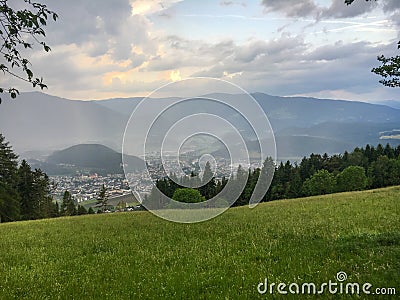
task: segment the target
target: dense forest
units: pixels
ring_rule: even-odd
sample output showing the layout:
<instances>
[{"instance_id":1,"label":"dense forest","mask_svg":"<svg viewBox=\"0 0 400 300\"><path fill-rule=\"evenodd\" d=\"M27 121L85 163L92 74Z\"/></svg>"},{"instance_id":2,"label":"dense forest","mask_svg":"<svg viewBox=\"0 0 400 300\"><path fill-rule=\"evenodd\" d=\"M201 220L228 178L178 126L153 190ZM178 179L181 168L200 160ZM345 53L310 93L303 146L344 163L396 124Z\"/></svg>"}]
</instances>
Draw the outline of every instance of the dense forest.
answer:
<instances>
[{"instance_id":1,"label":"dense forest","mask_svg":"<svg viewBox=\"0 0 400 300\"><path fill-rule=\"evenodd\" d=\"M330 156L326 154L312 154L308 157L304 157L299 164L288 161L275 166L275 173L270 187L262 201L268 201L326 194L337 192L353 191L377 188L396 185L400 185L400 146L393 148L388 143L385 147L380 144L376 147L368 145L364 148L355 148L351 153L347 152ZM190 186L191 181L199 180L196 174L177 179L173 173L166 177L156 181L156 186L162 193L170 198L175 199L177 190L181 195L185 186ZM249 201L262 169L245 170L240 165L233 180L248 175L247 183L239 198L235 201L234 206L247 205ZM225 177L220 180L213 178L196 190L206 199L210 199L219 194L228 181ZM153 189L152 193L147 200L152 206L158 196L157 190ZM211 168L207 164L203 176L210 176ZM169 205L165 203L155 203L159 207L164 207ZM272 160L268 159L263 165L273 164ZM198 182L193 182L193 186L198 186Z\"/></svg>"},{"instance_id":2,"label":"dense forest","mask_svg":"<svg viewBox=\"0 0 400 300\"><path fill-rule=\"evenodd\" d=\"M49 178L45 173L38 169L32 170L25 160L18 166L17 156L1 134L0 135L0 217L2 222L21 220L26 220L53 217L58 216L58 207L51 197L50 182Z\"/></svg>"}]
</instances>

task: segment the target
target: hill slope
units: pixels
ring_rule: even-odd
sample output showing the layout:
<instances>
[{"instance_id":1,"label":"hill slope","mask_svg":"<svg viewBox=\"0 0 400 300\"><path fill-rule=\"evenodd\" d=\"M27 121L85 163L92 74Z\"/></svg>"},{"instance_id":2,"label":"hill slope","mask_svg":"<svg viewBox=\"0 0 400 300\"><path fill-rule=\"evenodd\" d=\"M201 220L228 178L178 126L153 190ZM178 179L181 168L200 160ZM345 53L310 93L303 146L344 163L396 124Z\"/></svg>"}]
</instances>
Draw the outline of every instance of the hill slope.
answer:
<instances>
[{"instance_id":1,"label":"hill slope","mask_svg":"<svg viewBox=\"0 0 400 300\"><path fill-rule=\"evenodd\" d=\"M341 271L349 275L346 282L372 283L371 293L377 287L400 287L400 223L398 215L400 208L400 186L379 190L339 194L292 200L286 200L264 203L253 209L245 207L231 209L222 215L210 221L196 224L177 224L157 218L148 212L109 214L4 224L0 224L0 253L2 260L0 267L0 299L34 299L53 298L96 299L205 299L236 299L275 298L278 294L259 296L256 286L267 278L270 283L301 283L313 282L319 285L330 280L337 283L336 274ZM324 299L337 299L339 295L331 295L325 288Z\"/></svg>"},{"instance_id":2,"label":"hill slope","mask_svg":"<svg viewBox=\"0 0 400 300\"><path fill-rule=\"evenodd\" d=\"M122 155L119 153L105 146L97 144L79 144L60 151L57 151L48 157L46 163L59 165L60 164L72 165L82 169L89 169L96 172L105 174L110 173L123 173L122 164ZM144 161L137 157L133 156L126 156L126 163L129 163L133 169L139 170L145 167ZM44 169L46 172L46 165L44 165Z\"/></svg>"}]
</instances>

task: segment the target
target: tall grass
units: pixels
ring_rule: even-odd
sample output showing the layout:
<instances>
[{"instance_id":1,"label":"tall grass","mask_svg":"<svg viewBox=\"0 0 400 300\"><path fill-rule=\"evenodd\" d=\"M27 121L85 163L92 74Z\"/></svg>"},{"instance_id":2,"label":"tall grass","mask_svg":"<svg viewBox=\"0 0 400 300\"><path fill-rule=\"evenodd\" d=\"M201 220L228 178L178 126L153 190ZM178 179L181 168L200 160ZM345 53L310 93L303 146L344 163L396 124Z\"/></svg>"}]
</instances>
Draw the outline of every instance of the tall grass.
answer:
<instances>
[{"instance_id":1,"label":"tall grass","mask_svg":"<svg viewBox=\"0 0 400 300\"><path fill-rule=\"evenodd\" d=\"M379 190L337 194L292 200L285 200L260 204L255 210L244 207L230 209L222 215L210 221L194 224L178 224L162 220L147 212L117 213L3 224L0 225L0 299L232 299L274 298L279 295L258 295L257 285L267 277L270 282L300 283L305 282L324 283L334 279L338 271L347 272L349 282L369 282L375 287L395 287L400 295L400 187ZM290 296L281 296L285 299L302 299L313 296ZM316 298L337 298L326 292Z\"/></svg>"}]
</instances>

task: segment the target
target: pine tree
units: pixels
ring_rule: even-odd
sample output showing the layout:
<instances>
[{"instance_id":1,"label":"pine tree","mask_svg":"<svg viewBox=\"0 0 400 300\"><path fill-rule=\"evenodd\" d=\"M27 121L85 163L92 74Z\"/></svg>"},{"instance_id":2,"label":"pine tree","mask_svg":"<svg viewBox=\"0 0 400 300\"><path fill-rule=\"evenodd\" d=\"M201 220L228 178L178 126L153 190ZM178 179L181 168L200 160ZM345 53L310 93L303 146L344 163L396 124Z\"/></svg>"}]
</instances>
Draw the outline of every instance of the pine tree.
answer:
<instances>
[{"instance_id":1,"label":"pine tree","mask_svg":"<svg viewBox=\"0 0 400 300\"><path fill-rule=\"evenodd\" d=\"M259 192L255 191L254 193L257 198L262 199L262 201L268 201L272 200L272 190L271 192L272 183L273 177L274 171L275 173L276 167L275 163L272 158L273 157L267 157L263 164L260 175L261 178L265 178L265 179L261 181Z\"/></svg>"},{"instance_id":2,"label":"pine tree","mask_svg":"<svg viewBox=\"0 0 400 300\"><path fill-rule=\"evenodd\" d=\"M84 206L80 205L78 205L77 214L78 215L84 215L88 213L88 212Z\"/></svg>"},{"instance_id":3,"label":"pine tree","mask_svg":"<svg viewBox=\"0 0 400 300\"><path fill-rule=\"evenodd\" d=\"M389 144L386 144L385 148L384 149L384 155L385 155L390 159L394 159L395 157L395 153L394 148L393 150Z\"/></svg>"},{"instance_id":4,"label":"pine tree","mask_svg":"<svg viewBox=\"0 0 400 300\"><path fill-rule=\"evenodd\" d=\"M104 184L103 184L98 195L97 200L97 206L98 204L103 212L104 212L108 204L107 188L106 188Z\"/></svg>"},{"instance_id":5,"label":"pine tree","mask_svg":"<svg viewBox=\"0 0 400 300\"><path fill-rule=\"evenodd\" d=\"M59 205L57 201L55 201L54 204L52 212L50 217L55 218L55 217L59 217L60 215L60 209Z\"/></svg>"},{"instance_id":6,"label":"pine tree","mask_svg":"<svg viewBox=\"0 0 400 300\"><path fill-rule=\"evenodd\" d=\"M211 169L211 165L207 160L201 181L202 185L199 189L200 192L207 200L212 198L215 193L216 188L216 184L214 175Z\"/></svg>"},{"instance_id":7,"label":"pine tree","mask_svg":"<svg viewBox=\"0 0 400 300\"><path fill-rule=\"evenodd\" d=\"M11 146L9 146L9 142L6 142L4 137L0 132L0 182L12 185L15 181L18 164L17 160L18 156L14 153Z\"/></svg>"},{"instance_id":8,"label":"pine tree","mask_svg":"<svg viewBox=\"0 0 400 300\"><path fill-rule=\"evenodd\" d=\"M27 220L34 219L38 217L38 203L35 203L36 198L33 193L33 187L34 181L33 174L29 165L25 160L23 160L18 170L18 176L17 189L19 194L21 198L21 207L20 211L22 220Z\"/></svg>"},{"instance_id":9,"label":"pine tree","mask_svg":"<svg viewBox=\"0 0 400 300\"><path fill-rule=\"evenodd\" d=\"M58 216L58 208L55 203L51 194L51 186L49 176L38 168L32 171L30 165L24 160L23 160L18 170L17 190L20 196L20 206L21 218L25 220L46 218Z\"/></svg>"},{"instance_id":10,"label":"pine tree","mask_svg":"<svg viewBox=\"0 0 400 300\"><path fill-rule=\"evenodd\" d=\"M7 141L6 143L4 136L0 133L0 223L3 222L19 220L20 218L20 198L16 189L16 181L17 177L18 165L17 161L18 157L13 151L11 147Z\"/></svg>"},{"instance_id":11,"label":"pine tree","mask_svg":"<svg viewBox=\"0 0 400 300\"><path fill-rule=\"evenodd\" d=\"M56 210L52 195L51 196L50 180L47 174L45 174L41 169L36 169L33 173L33 184L32 188L33 196L35 199L35 203L37 203L37 210L38 218L48 218L53 216Z\"/></svg>"},{"instance_id":12,"label":"pine tree","mask_svg":"<svg viewBox=\"0 0 400 300\"><path fill-rule=\"evenodd\" d=\"M64 216L72 216L77 214L75 202L70 192L69 191L65 191L63 197L63 199L61 207L61 214Z\"/></svg>"},{"instance_id":13,"label":"pine tree","mask_svg":"<svg viewBox=\"0 0 400 300\"><path fill-rule=\"evenodd\" d=\"M16 221L20 219L20 209L19 205L20 205L19 201L20 199L18 194L15 189L5 184L0 182L0 222L7 222Z\"/></svg>"},{"instance_id":14,"label":"pine tree","mask_svg":"<svg viewBox=\"0 0 400 300\"><path fill-rule=\"evenodd\" d=\"M294 169L293 168L292 175L290 183L290 186L287 197L290 198L296 198L302 196L302 183L300 174L298 170L298 168Z\"/></svg>"},{"instance_id":15,"label":"pine tree","mask_svg":"<svg viewBox=\"0 0 400 300\"><path fill-rule=\"evenodd\" d=\"M249 174L247 182L244 190L241 196L243 205L244 204L248 204L250 200L260 175L261 171L261 169L259 168L257 168L252 171L249 168Z\"/></svg>"}]
</instances>

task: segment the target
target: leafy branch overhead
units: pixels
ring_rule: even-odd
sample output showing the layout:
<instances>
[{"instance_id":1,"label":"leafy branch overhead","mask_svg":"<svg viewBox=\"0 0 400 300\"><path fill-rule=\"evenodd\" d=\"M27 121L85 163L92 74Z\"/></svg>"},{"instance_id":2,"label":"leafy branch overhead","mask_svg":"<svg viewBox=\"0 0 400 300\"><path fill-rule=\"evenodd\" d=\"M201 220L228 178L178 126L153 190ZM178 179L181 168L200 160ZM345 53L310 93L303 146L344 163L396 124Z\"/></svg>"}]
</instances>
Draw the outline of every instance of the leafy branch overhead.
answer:
<instances>
[{"instance_id":1,"label":"leafy branch overhead","mask_svg":"<svg viewBox=\"0 0 400 300\"><path fill-rule=\"evenodd\" d=\"M382 66L375 68L372 69L372 72L383 77L385 79L380 80L380 84L381 83L386 86L391 87L400 87L400 56L398 55L394 57L391 57L387 58L383 55L379 56L378 57L378 61L382 62ZM400 49L400 41L398 44L398 49Z\"/></svg>"},{"instance_id":2,"label":"leafy branch overhead","mask_svg":"<svg viewBox=\"0 0 400 300\"><path fill-rule=\"evenodd\" d=\"M388 87L400 87L400 57L399 55L392 57L388 58L383 55L377 57L378 61L383 64L379 67L374 68L370 71L384 78L378 82ZM350 5L356 0L345 0L345 4ZM400 40L398 43L398 49L400 49ZM366 0L366 2L374 0Z\"/></svg>"},{"instance_id":3,"label":"leafy branch overhead","mask_svg":"<svg viewBox=\"0 0 400 300\"><path fill-rule=\"evenodd\" d=\"M46 5L30 0L20 0L24 5L25 9L17 9L12 6L9 0L0 0L0 54L3 59L0 62L0 69L5 76L10 75L28 83L32 84L33 87L39 87L43 89L48 87L43 82L43 78L36 77L32 71L30 61L21 53L27 49L33 49L34 45L40 45L46 53L52 49L42 40L46 35L44 28L47 24L49 18L56 21L58 17L56 13L48 9ZM19 92L16 88L10 87L0 87L0 93L9 93L11 98L15 98ZM12 5L16 5L16 0L12 0Z\"/></svg>"}]
</instances>

